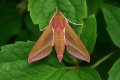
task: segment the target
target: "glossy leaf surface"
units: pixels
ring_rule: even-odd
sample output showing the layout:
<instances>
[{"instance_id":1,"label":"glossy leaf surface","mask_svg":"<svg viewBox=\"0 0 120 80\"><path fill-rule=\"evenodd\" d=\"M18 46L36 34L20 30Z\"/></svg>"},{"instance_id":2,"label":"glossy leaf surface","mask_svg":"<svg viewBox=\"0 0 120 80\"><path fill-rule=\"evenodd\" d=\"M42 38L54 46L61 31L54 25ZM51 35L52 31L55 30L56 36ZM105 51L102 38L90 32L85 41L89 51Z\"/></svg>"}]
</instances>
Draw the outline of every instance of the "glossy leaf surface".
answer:
<instances>
[{"instance_id":1,"label":"glossy leaf surface","mask_svg":"<svg viewBox=\"0 0 120 80\"><path fill-rule=\"evenodd\" d=\"M120 78L120 59L118 59L114 64L110 70L108 74L109 74L109 76L108 80L114 80L112 79L117 80L119 80Z\"/></svg>"},{"instance_id":2,"label":"glossy leaf surface","mask_svg":"<svg viewBox=\"0 0 120 80\"><path fill-rule=\"evenodd\" d=\"M29 41L27 42L16 42L15 44L7 45L2 47L0 53L0 80L57 80L80 79L88 80L89 77L89 80L100 80L100 78L98 74L95 70L88 67L81 67L80 70L66 70L66 67L61 63L59 63L57 59L53 54L42 60L33 64L28 64L27 60L27 56L30 50L34 44L34 43ZM82 76L85 75L87 76ZM95 77L92 76L94 75ZM88 77L87 79L85 78Z\"/></svg>"},{"instance_id":3,"label":"glossy leaf surface","mask_svg":"<svg viewBox=\"0 0 120 80\"><path fill-rule=\"evenodd\" d=\"M120 30L119 32L120 28L120 13L119 15L120 12L120 8L110 5L107 4L103 6L102 9L105 19L107 26L107 28L106 28L109 35L114 44L118 47L120 47L120 37L117 36L120 36Z\"/></svg>"},{"instance_id":4,"label":"glossy leaf surface","mask_svg":"<svg viewBox=\"0 0 120 80\"><path fill-rule=\"evenodd\" d=\"M48 1L42 0L34 0L36 1L32 0L29 0L28 9L30 12L31 17L33 21L35 24L39 24L40 31L41 30L43 30L47 25L54 14L55 10L56 12L56 8L57 8L62 11L63 14L71 21L75 23L78 23L79 24L81 20L82 19L87 17L87 13L86 0L46 0Z\"/></svg>"}]
</instances>

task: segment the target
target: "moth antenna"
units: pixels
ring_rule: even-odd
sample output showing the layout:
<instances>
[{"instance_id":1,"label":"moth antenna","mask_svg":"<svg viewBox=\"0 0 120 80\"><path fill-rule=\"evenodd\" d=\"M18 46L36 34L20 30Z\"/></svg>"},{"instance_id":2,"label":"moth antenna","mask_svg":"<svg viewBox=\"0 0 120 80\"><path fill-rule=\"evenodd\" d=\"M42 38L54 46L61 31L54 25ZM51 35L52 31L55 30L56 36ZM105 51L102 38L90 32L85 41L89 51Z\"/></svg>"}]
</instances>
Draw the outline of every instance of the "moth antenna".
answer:
<instances>
[{"instance_id":1,"label":"moth antenna","mask_svg":"<svg viewBox=\"0 0 120 80\"><path fill-rule=\"evenodd\" d=\"M61 13L61 10L60 12L61 14L66 20L67 21L75 25L84 25L82 24L78 24L71 21L64 16L65 15Z\"/></svg>"},{"instance_id":2,"label":"moth antenna","mask_svg":"<svg viewBox=\"0 0 120 80\"><path fill-rule=\"evenodd\" d=\"M69 22L75 25L84 25L82 24L78 24L73 22L68 19L67 18L68 22Z\"/></svg>"}]
</instances>

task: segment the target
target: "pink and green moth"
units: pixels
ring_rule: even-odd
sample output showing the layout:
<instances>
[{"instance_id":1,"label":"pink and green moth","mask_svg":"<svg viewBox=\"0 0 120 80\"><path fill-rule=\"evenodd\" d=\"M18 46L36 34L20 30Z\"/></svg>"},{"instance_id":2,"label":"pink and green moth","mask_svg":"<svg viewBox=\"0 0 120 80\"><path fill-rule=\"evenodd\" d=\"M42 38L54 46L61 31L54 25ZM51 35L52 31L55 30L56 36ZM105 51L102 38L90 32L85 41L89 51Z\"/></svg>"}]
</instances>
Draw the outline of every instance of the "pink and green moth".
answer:
<instances>
[{"instance_id":1,"label":"pink and green moth","mask_svg":"<svg viewBox=\"0 0 120 80\"><path fill-rule=\"evenodd\" d=\"M65 16L59 11L57 11L49 23L49 24L44 31L38 40L35 44L30 53L28 58L28 62L30 63L41 59L47 56L51 53L53 45L55 48L55 50L57 54L58 60L60 62L62 61L63 55L65 49L65 47L69 54L70 54L79 59L83 60L87 62L90 62L90 57L88 52L85 46L76 34L69 24Z\"/></svg>"}]
</instances>

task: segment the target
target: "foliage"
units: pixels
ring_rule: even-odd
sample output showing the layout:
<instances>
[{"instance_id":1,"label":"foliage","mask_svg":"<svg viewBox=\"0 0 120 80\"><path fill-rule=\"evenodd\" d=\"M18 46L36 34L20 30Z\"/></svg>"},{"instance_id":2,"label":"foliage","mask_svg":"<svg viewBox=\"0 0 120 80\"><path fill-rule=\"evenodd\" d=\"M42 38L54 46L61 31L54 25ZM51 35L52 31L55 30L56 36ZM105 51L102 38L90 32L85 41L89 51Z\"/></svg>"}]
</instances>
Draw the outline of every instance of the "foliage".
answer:
<instances>
[{"instance_id":1,"label":"foliage","mask_svg":"<svg viewBox=\"0 0 120 80\"><path fill-rule=\"evenodd\" d=\"M93 0L27 0L0 0L0 50L0 80L108 80L119 80L120 76L119 72L120 72L120 37L120 5L120 1L116 0L97 0L99 1ZM69 56L65 50L64 59L60 64L56 58L56 54L54 50L54 48L51 55L43 59L38 61L31 64L28 64L27 59L30 51L33 46L35 41L38 39L41 34L43 29L48 25L57 8L58 9L64 14L64 15L68 20L70 24L79 37L81 38L83 42L86 46L91 55L91 61L92 62L88 63L78 60L70 55ZM84 24L82 25L75 25L77 24Z\"/></svg>"}]
</instances>

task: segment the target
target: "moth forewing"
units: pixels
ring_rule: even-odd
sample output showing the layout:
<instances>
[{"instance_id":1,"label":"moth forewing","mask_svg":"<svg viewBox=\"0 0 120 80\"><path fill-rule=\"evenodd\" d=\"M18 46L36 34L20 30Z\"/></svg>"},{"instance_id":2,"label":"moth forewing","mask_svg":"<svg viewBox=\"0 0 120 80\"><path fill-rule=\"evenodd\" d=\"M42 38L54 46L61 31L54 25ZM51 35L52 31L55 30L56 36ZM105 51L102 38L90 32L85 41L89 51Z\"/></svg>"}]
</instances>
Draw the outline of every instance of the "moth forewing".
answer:
<instances>
[{"instance_id":1,"label":"moth forewing","mask_svg":"<svg viewBox=\"0 0 120 80\"><path fill-rule=\"evenodd\" d=\"M74 31L70 26L69 23L66 27L65 31L65 35L66 43L67 51L72 55L76 57L85 61L90 62L90 58L89 53L86 48L82 41L81 39L80 41L80 39Z\"/></svg>"},{"instance_id":2,"label":"moth forewing","mask_svg":"<svg viewBox=\"0 0 120 80\"><path fill-rule=\"evenodd\" d=\"M30 63L41 59L45 57L50 54L52 50L52 47L53 43L52 45L53 39L53 34L52 27L50 24L45 30L38 40L35 44L31 51L30 52L28 59L29 64Z\"/></svg>"},{"instance_id":3,"label":"moth forewing","mask_svg":"<svg viewBox=\"0 0 120 80\"><path fill-rule=\"evenodd\" d=\"M88 52L85 46L79 38L74 31L70 26L66 18L60 11L56 11L55 14L50 21L49 25L48 26L45 30L41 36L35 44L31 51L30 50L30 54L28 58L28 62L30 63L41 59L45 57L50 54L52 50L52 46L54 46L56 51L59 62L63 61L62 60L65 47L66 44L67 50L71 55L72 55L76 57L85 61L90 62L90 57Z\"/></svg>"}]
</instances>

